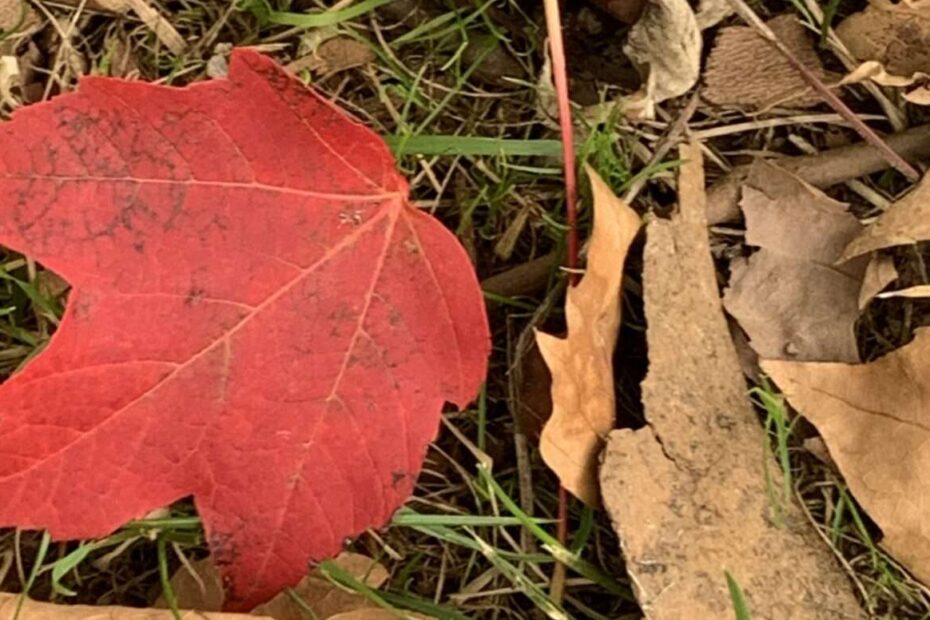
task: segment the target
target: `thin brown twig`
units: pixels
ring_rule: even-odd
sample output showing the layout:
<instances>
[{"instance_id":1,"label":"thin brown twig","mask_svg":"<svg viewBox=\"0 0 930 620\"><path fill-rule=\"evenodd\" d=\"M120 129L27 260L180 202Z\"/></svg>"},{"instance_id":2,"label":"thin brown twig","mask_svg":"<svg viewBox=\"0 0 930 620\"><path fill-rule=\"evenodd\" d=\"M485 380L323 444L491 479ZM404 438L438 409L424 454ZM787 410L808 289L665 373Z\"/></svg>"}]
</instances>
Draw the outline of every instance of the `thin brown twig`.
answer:
<instances>
[{"instance_id":1,"label":"thin brown twig","mask_svg":"<svg viewBox=\"0 0 930 620\"><path fill-rule=\"evenodd\" d=\"M811 87L818 92L827 104L848 121L864 140L873 145L892 166L912 182L919 180L921 174L883 141L884 140L869 127L828 87L801 62L780 40L777 36L743 0L727 0L736 12L759 34L781 53Z\"/></svg>"}]
</instances>

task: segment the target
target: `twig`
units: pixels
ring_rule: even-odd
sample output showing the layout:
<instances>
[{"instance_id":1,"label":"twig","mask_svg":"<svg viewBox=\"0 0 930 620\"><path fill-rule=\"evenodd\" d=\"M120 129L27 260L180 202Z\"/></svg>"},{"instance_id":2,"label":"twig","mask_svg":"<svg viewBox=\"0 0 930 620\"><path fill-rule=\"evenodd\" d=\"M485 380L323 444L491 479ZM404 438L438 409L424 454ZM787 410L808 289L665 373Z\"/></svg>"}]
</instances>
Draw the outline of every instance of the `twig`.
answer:
<instances>
[{"instance_id":1,"label":"twig","mask_svg":"<svg viewBox=\"0 0 930 620\"><path fill-rule=\"evenodd\" d=\"M863 182L856 179L844 181L848 188L857 194L875 207L879 212L885 210L891 205L891 201L886 198ZM799 135L791 134L786 138L794 145L803 152L809 155L815 155L819 152L818 149Z\"/></svg>"},{"instance_id":2,"label":"twig","mask_svg":"<svg viewBox=\"0 0 930 620\"><path fill-rule=\"evenodd\" d=\"M913 183L920 179L920 173L915 169L891 148L847 106L780 41L777 36L743 0L728 0L730 4L743 19L781 53L809 85L821 95L827 104L848 121L864 140L875 147L890 164Z\"/></svg>"},{"instance_id":3,"label":"twig","mask_svg":"<svg viewBox=\"0 0 930 620\"><path fill-rule=\"evenodd\" d=\"M544 4L552 70L558 102L558 110L562 142L566 208L567 242L566 267L570 269L578 268L577 199L577 189L571 108L568 93L569 89L559 10L558 0L544 0ZM573 275L570 279L573 286L577 280L577 275Z\"/></svg>"},{"instance_id":4,"label":"twig","mask_svg":"<svg viewBox=\"0 0 930 620\"><path fill-rule=\"evenodd\" d=\"M815 155L775 158L770 161L797 175L803 180L820 189L886 169L890 164L880 151L867 142L823 151ZM740 217L739 205L740 190L747 177L749 166L739 166L715 182L707 191L708 224L715 225ZM913 161L930 158L930 124L916 127L887 137L886 143L897 152Z\"/></svg>"},{"instance_id":5,"label":"twig","mask_svg":"<svg viewBox=\"0 0 930 620\"><path fill-rule=\"evenodd\" d=\"M573 131L566 64L558 0L544 0L544 6L549 44L549 50L557 98L562 142L566 208L567 242L566 267L570 270L575 270L578 266L579 247L577 229L577 193ZM560 485L558 495L557 538L560 544L567 547L568 531L568 511L569 495L565 488ZM550 587L550 595L555 604L561 604L564 594L566 571L565 565L560 562L555 565ZM578 282L578 273L569 271L569 284L573 286Z\"/></svg>"},{"instance_id":6,"label":"twig","mask_svg":"<svg viewBox=\"0 0 930 620\"><path fill-rule=\"evenodd\" d=\"M125 0L125 3L156 36L174 55L180 55L185 51L186 43L183 38L168 20L155 9L151 7L146 0Z\"/></svg>"},{"instance_id":7,"label":"twig","mask_svg":"<svg viewBox=\"0 0 930 620\"><path fill-rule=\"evenodd\" d=\"M658 143L653 154L642 169L646 170L661 163L672 149L677 147L683 136L689 122L696 110L700 101L700 93L695 93ZM642 175L632 182L622 198L627 204L631 204L648 180L648 176Z\"/></svg>"}]
</instances>

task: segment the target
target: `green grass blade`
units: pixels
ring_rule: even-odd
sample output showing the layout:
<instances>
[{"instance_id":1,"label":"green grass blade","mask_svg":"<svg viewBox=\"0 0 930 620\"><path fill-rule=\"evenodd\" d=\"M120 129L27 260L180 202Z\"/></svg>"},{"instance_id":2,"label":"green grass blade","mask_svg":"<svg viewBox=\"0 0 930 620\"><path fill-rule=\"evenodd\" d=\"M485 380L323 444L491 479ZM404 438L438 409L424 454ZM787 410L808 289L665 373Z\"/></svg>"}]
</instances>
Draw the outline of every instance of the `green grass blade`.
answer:
<instances>
[{"instance_id":1,"label":"green grass blade","mask_svg":"<svg viewBox=\"0 0 930 620\"><path fill-rule=\"evenodd\" d=\"M630 601L635 600L632 592L596 566L586 561L559 543L557 539L547 532L518 506L514 500L507 495L485 467L479 465L479 477L487 483L495 495L509 512L518 518L527 529L543 543L543 547L558 561L602 587L609 592Z\"/></svg>"},{"instance_id":2,"label":"green grass blade","mask_svg":"<svg viewBox=\"0 0 930 620\"><path fill-rule=\"evenodd\" d=\"M59 594L70 597L76 596L78 593L63 586L60 582L66 575L84 561L91 552L97 548L94 544L81 544L78 548L54 563L51 573L51 584L54 591Z\"/></svg>"},{"instance_id":3,"label":"green grass blade","mask_svg":"<svg viewBox=\"0 0 930 620\"><path fill-rule=\"evenodd\" d=\"M748 605L738 583L735 579L726 569L724 572L733 606L735 614L736 620L752 620Z\"/></svg>"},{"instance_id":4,"label":"green grass blade","mask_svg":"<svg viewBox=\"0 0 930 620\"><path fill-rule=\"evenodd\" d=\"M394 135L384 137L388 145L397 156L406 155L440 155L505 156L539 156L561 158L561 142L557 140L543 139L534 140L528 139L513 139L467 136L441 135L425 135L407 136Z\"/></svg>"},{"instance_id":5,"label":"green grass blade","mask_svg":"<svg viewBox=\"0 0 930 620\"><path fill-rule=\"evenodd\" d=\"M361 16L393 0L364 0L341 10L309 13L305 14L270 10L262 16L267 23L305 28L316 28L335 25Z\"/></svg>"},{"instance_id":6,"label":"green grass blade","mask_svg":"<svg viewBox=\"0 0 930 620\"><path fill-rule=\"evenodd\" d=\"M22 585L22 592L18 598L16 608L12 620L19 620L23 605L31 590L41 570L51 542L51 538L48 532L43 532L38 551L28 577Z\"/></svg>"}]
</instances>

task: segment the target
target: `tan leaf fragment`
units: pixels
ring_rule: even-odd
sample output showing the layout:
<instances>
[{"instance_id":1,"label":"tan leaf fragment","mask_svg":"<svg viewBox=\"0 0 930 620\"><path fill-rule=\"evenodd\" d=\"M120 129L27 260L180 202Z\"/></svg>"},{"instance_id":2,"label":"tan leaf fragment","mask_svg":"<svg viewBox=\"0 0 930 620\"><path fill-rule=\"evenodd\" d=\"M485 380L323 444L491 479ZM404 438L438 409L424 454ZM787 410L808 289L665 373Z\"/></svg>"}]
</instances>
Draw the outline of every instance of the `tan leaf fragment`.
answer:
<instances>
[{"instance_id":1,"label":"tan leaf fragment","mask_svg":"<svg viewBox=\"0 0 930 620\"><path fill-rule=\"evenodd\" d=\"M758 109L781 105L808 107L822 103L822 99L807 83L795 67L781 54L753 29L747 26L732 26L720 30L708 60L704 75L703 97L716 105ZM827 77L813 45L812 38L801 23L792 14L784 14L766 22L782 43L815 75L823 79Z\"/></svg>"},{"instance_id":2,"label":"tan leaf fragment","mask_svg":"<svg viewBox=\"0 0 930 620\"><path fill-rule=\"evenodd\" d=\"M920 105L930 105L930 7L927 3L909 2L892 3L888 0L873 0L865 9L846 18L836 28L837 35L847 47L852 55L863 64L843 79L843 83L854 83L868 78L883 86L900 87L918 86L904 95L907 100Z\"/></svg>"},{"instance_id":3,"label":"tan leaf fragment","mask_svg":"<svg viewBox=\"0 0 930 620\"><path fill-rule=\"evenodd\" d=\"M170 583L176 598L177 604L180 608L211 612L221 611L225 600L225 593L221 575L209 558L198 560L190 561L180 567L171 577ZM154 603L154 607L167 609L168 605L163 593Z\"/></svg>"},{"instance_id":4,"label":"tan leaf fragment","mask_svg":"<svg viewBox=\"0 0 930 620\"><path fill-rule=\"evenodd\" d=\"M19 35L27 34L41 22L39 15L28 0L0 0L0 32L6 35L0 39L0 56L13 54L20 40Z\"/></svg>"},{"instance_id":5,"label":"tan leaf fragment","mask_svg":"<svg viewBox=\"0 0 930 620\"><path fill-rule=\"evenodd\" d=\"M16 56L0 55L0 105L5 105L12 109L20 105L13 93L13 89L21 84L21 74Z\"/></svg>"},{"instance_id":6,"label":"tan leaf fragment","mask_svg":"<svg viewBox=\"0 0 930 620\"><path fill-rule=\"evenodd\" d=\"M344 590L336 586L324 576L319 569L314 569L310 574L299 582L293 589L306 605L311 608L318 619L323 620L345 613L371 607L371 602L362 595ZM383 566L370 558L359 554L344 552L333 560L341 569L372 589L377 589L387 582L390 573ZM307 612L286 593L281 593L270 601L254 609L252 613L269 616L277 620L306 620Z\"/></svg>"},{"instance_id":7,"label":"tan leaf fragment","mask_svg":"<svg viewBox=\"0 0 930 620\"><path fill-rule=\"evenodd\" d=\"M328 620L398 620L398 615L391 611L381 608L370 607L348 612L340 613L329 617ZM429 616L408 612L404 612L402 618L417 620L429 620Z\"/></svg>"},{"instance_id":8,"label":"tan leaf fragment","mask_svg":"<svg viewBox=\"0 0 930 620\"><path fill-rule=\"evenodd\" d=\"M696 16L697 25L701 31L716 25L726 18L735 13L735 11L728 0L700 0Z\"/></svg>"},{"instance_id":9,"label":"tan leaf fragment","mask_svg":"<svg viewBox=\"0 0 930 620\"><path fill-rule=\"evenodd\" d=\"M926 298L930 298L930 285L918 285L895 291L891 291L877 295L878 298L910 298L915 299Z\"/></svg>"},{"instance_id":10,"label":"tan leaf fragment","mask_svg":"<svg viewBox=\"0 0 930 620\"><path fill-rule=\"evenodd\" d=\"M125 12L129 10L129 6L126 0L89 0L85 3L81 0L56 0L56 2L67 6L78 7L83 4L87 10L117 13Z\"/></svg>"},{"instance_id":11,"label":"tan leaf fragment","mask_svg":"<svg viewBox=\"0 0 930 620\"><path fill-rule=\"evenodd\" d=\"M756 161L742 190L741 206L746 219L746 244L760 249L747 259L738 258L731 263L731 279L724 297L724 306L746 332L754 349L762 358L828 361L859 361L854 325L859 315L859 300L869 259L863 258L837 265L845 247L863 228L856 218L847 212L845 204L835 201L790 173L769 162Z\"/></svg>"},{"instance_id":12,"label":"tan leaf fragment","mask_svg":"<svg viewBox=\"0 0 930 620\"><path fill-rule=\"evenodd\" d=\"M930 490L926 474L930 469L930 395L930 328L918 329L911 343L873 362L859 365L773 361L763 362L763 368L774 380L792 405L816 426L853 494L883 532L882 546L924 583L930 583Z\"/></svg>"},{"instance_id":13,"label":"tan leaf fragment","mask_svg":"<svg viewBox=\"0 0 930 620\"><path fill-rule=\"evenodd\" d=\"M873 254L864 273L858 299L858 306L861 311L876 297L883 298L888 296L880 293L884 288L899 277L894 261L890 256L885 255Z\"/></svg>"},{"instance_id":14,"label":"tan leaf fragment","mask_svg":"<svg viewBox=\"0 0 930 620\"><path fill-rule=\"evenodd\" d=\"M701 35L694 12L686 0L648 0L640 18L630 30L624 52L637 68L645 84L638 97L634 95L631 99L642 108L642 118L653 118L655 105L664 101L684 94L694 86L699 78L702 43Z\"/></svg>"},{"instance_id":15,"label":"tan leaf fragment","mask_svg":"<svg viewBox=\"0 0 930 620\"><path fill-rule=\"evenodd\" d=\"M536 332L538 347L552 375L552 412L543 429L540 439L540 449L543 460L556 474L565 488L587 505L600 505L597 478L597 461L607 435L614 426L615 416L614 381L612 358L620 322L620 295L623 267L629 247L640 226L640 218L628 205L615 195L593 169L588 168L594 200L594 218L585 273L580 283L567 291L565 308L568 337L563 338Z\"/></svg>"},{"instance_id":16,"label":"tan leaf fragment","mask_svg":"<svg viewBox=\"0 0 930 620\"><path fill-rule=\"evenodd\" d=\"M171 610L151 608L138 608L115 606L60 605L26 599L17 616L17 608L20 599L19 595L0 593L0 620L176 620ZM234 613L204 613L200 611L191 611L181 610L179 620L256 620L262 616Z\"/></svg>"},{"instance_id":17,"label":"tan leaf fragment","mask_svg":"<svg viewBox=\"0 0 930 620\"><path fill-rule=\"evenodd\" d=\"M849 243L842 254L844 260L879 249L902 245L907 245L930 239L930 174L924 176L914 189L904 197L893 204Z\"/></svg>"},{"instance_id":18,"label":"tan leaf fragment","mask_svg":"<svg viewBox=\"0 0 930 620\"><path fill-rule=\"evenodd\" d=\"M781 479L774 461L763 455L764 435L749 400L721 307L706 227L703 173L698 145L682 148L678 214L669 221L655 220L648 225L644 278L649 370L642 387L647 426L638 430L619 429L611 433L600 474L604 502L620 538L625 560L646 618L654 620L713 619L734 617L723 571L728 570L740 584L754 619L802 620L865 618L840 567L791 499L780 502L782 519L778 520L766 484L766 473Z\"/></svg>"},{"instance_id":19,"label":"tan leaf fragment","mask_svg":"<svg viewBox=\"0 0 930 620\"><path fill-rule=\"evenodd\" d=\"M327 75L335 74L349 69L364 65L375 59L374 53L369 45L350 37L344 36L336 36L323 41L310 53L296 60L288 65L287 69L293 72L297 72L305 69L315 73Z\"/></svg>"},{"instance_id":20,"label":"tan leaf fragment","mask_svg":"<svg viewBox=\"0 0 930 620\"><path fill-rule=\"evenodd\" d=\"M179 607L209 612L221 610L225 598L221 576L208 558L190 563L190 568L182 566L172 577L171 582ZM339 588L322 575L319 569L314 569L291 590L313 611L317 620L325 620L371 607L371 602L362 595ZM349 552L343 552L333 560L341 569L373 589L379 588L387 581L389 574L383 566L366 556ZM278 620L307 620L307 611L286 592L282 592L269 601L255 608L251 613L256 616L269 617ZM161 598L157 604L162 607L167 606Z\"/></svg>"}]
</instances>

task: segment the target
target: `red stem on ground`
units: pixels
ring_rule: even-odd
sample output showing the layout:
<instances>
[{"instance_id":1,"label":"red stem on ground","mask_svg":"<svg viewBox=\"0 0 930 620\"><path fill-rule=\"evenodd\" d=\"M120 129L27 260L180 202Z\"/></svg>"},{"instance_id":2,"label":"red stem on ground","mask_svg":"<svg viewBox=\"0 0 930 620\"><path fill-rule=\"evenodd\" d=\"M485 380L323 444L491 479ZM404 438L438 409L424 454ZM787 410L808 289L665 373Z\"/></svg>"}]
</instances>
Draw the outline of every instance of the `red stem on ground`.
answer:
<instances>
[{"instance_id":1,"label":"red stem on ground","mask_svg":"<svg viewBox=\"0 0 930 620\"><path fill-rule=\"evenodd\" d=\"M566 209L567 238L566 267L571 270L576 270L579 262L579 247L577 225L577 189L571 108L568 94L569 88L558 0L543 0L549 44L549 52L557 99L562 143ZM567 546L568 536L568 507L570 499L568 492L560 484L558 498L557 539L561 545ZM557 563L550 585L550 594L555 603L561 603L564 593L566 570L565 564ZM579 277L576 271L569 271L569 282L571 286L577 284Z\"/></svg>"},{"instance_id":2,"label":"red stem on ground","mask_svg":"<svg viewBox=\"0 0 930 620\"><path fill-rule=\"evenodd\" d=\"M579 246L577 228L577 187L572 122L567 73L558 0L544 0L545 12L552 72L555 84L562 143L566 206L567 242L566 265L567 269L576 269L578 265ZM577 284L577 274L570 274L571 284Z\"/></svg>"}]
</instances>

